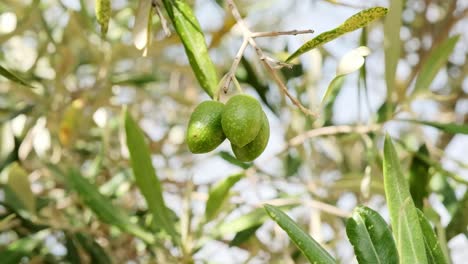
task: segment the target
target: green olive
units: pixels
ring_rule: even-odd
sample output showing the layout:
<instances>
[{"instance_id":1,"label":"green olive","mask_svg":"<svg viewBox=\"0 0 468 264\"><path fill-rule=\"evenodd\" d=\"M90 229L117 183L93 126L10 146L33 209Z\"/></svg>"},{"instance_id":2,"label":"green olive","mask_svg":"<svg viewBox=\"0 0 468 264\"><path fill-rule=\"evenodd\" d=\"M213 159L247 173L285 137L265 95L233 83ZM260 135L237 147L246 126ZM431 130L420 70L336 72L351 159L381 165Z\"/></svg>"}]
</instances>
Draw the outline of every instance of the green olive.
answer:
<instances>
[{"instance_id":1,"label":"green olive","mask_svg":"<svg viewBox=\"0 0 468 264\"><path fill-rule=\"evenodd\" d=\"M253 97L246 95L237 95L230 98L226 105L222 114L222 120L221 120L223 131L232 144L239 147L243 147L254 140L260 130L263 111L259 102Z\"/></svg>"},{"instance_id":2,"label":"green olive","mask_svg":"<svg viewBox=\"0 0 468 264\"><path fill-rule=\"evenodd\" d=\"M225 108L224 104L216 101L206 101L199 104L195 109L191 115L187 130L186 139L189 149L193 153L205 153L213 150L223 142L226 137L223 131L221 123L221 118L224 107Z\"/></svg>"},{"instance_id":3,"label":"green olive","mask_svg":"<svg viewBox=\"0 0 468 264\"><path fill-rule=\"evenodd\" d=\"M270 129L268 119L262 111L262 117L261 128L258 134L253 141L249 143L243 147L239 147L235 145L231 144L231 147L237 159L241 161L246 162L252 161L258 157L265 149L268 143L270 134Z\"/></svg>"}]
</instances>

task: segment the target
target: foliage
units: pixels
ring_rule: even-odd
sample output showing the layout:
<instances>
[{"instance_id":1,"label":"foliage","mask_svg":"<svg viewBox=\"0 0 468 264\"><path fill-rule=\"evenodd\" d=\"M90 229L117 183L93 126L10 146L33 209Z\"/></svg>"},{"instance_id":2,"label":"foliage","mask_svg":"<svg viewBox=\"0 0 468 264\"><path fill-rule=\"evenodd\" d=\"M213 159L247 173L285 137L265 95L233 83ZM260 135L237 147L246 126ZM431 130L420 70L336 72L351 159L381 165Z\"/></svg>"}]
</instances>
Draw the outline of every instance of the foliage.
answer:
<instances>
[{"instance_id":1,"label":"foliage","mask_svg":"<svg viewBox=\"0 0 468 264\"><path fill-rule=\"evenodd\" d=\"M389 0L378 7L364 1L283 1L270 5L270 1L227 0L223 1L150 0L128 1L93 0L61 1L25 1L7 0L0 3L0 263L228 263L332 263L444 263L464 262L462 246L467 242L468 185L466 155L468 125L466 109L467 33L461 29L468 22L462 1ZM238 94L246 94L254 107L232 106L237 121L229 124L219 124L223 110L212 114L219 139L191 154L186 138L188 123L196 129L197 122L207 120L206 112L197 114L190 123L190 116L203 100L223 107ZM312 33L311 28L327 29L312 37L294 36ZM232 140L247 144L243 148L229 145ZM221 126L237 132L219 134ZM251 131L248 140L238 136Z\"/></svg>"}]
</instances>

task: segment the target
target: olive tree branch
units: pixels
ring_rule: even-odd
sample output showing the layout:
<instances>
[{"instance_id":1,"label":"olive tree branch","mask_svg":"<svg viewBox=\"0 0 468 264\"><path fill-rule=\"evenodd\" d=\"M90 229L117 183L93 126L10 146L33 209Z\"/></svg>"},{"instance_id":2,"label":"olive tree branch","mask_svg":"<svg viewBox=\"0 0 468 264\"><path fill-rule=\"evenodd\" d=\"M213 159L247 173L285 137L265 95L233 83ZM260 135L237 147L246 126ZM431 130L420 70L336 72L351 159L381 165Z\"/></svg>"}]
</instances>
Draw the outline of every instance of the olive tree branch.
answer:
<instances>
[{"instance_id":1,"label":"olive tree branch","mask_svg":"<svg viewBox=\"0 0 468 264\"><path fill-rule=\"evenodd\" d=\"M306 115L316 118L318 114L303 106L297 98L290 94L288 89L277 73L274 67L272 67L268 61L274 61L278 67L290 66L288 64L282 63L266 56L263 52L261 48L260 49L255 41L255 37L266 37L282 35L293 35L311 33L314 31L310 30L301 30L303 31L296 30L272 32L251 32L247 26L233 0L228 0L227 3L230 10L241 30L244 38L243 42L234 60L233 64L226 77L225 82L222 86L225 93L230 83L235 76L235 72L242 56L248 44L253 47L257 55L264 66L273 78L280 89L291 101L295 105Z\"/></svg>"},{"instance_id":2,"label":"olive tree branch","mask_svg":"<svg viewBox=\"0 0 468 264\"><path fill-rule=\"evenodd\" d=\"M282 31L264 32L252 32L251 36L252 38L263 37L273 37L283 35L290 35L307 34L314 33L314 30L310 29L308 30L298 30Z\"/></svg>"}]
</instances>

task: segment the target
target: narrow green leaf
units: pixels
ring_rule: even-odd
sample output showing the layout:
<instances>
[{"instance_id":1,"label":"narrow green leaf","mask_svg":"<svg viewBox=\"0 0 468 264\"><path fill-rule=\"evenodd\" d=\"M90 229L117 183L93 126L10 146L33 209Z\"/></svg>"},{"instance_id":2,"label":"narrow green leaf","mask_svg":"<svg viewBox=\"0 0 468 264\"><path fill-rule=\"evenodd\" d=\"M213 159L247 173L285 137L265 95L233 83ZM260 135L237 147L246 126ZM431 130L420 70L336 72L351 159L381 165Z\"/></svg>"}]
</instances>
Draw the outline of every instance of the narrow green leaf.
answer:
<instances>
[{"instance_id":1,"label":"narrow green leaf","mask_svg":"<svg viewBox=\"0 0 468 264\"><path fill-rule=\"evenodd\" d=\"M0 75L16 83L29 87L34 88L33 86L26 81L20 77L14 74L0 65Z\"/></svg>"},{"instance_id":2,"label":"narrow green leaf","mask_svg":"<svg viewBox=\"0 0 468 264\"><path fill-rule=\"evenodd\" d=\"M393 232L396 239L400 260L402 264L411 263L427 263L427 259L425 254L424 241L421 229L418 223L418 218L416 208L411 198L407 181L402 172L396 151L388 134L385 139L384 148L383 170L385 193L390 215L391 222L393 227Z\"/></svg>"},{"instance_id":3,"label":"narrow green leaf","mask_svg":"<svg viewBox=\"0 0 468 264\"><path fill-rule=\"evenodd\" d=\"M179 241L178 235L175 230L174 223L171 219L163 197L161 184L152 165L152 163L149 149L145 142L143 133L135 121L134 121L129 113L125 110L125 126L127 146L130 154L131 164L137 185L143 195L152 214L157 224L159 224L175 241Z\"/></svg>"},{"instance_id":4,"label":"narrow green leaf","mask_svg":"<svg viewBox=\"0 0 468 264\"><path fill-rule=\"evenodd\" d=\"M17 240L11 243L7 246L5 250L0 251L0 259L2 264L15 264L20 263L22 258L25 257L30 256L34 253L34 249L37 248L41 240L45 238L45 237L49 232L45 231L41 231L34 234Z\"/></svg>"},{"instance_id":5,"label":"narrow green leaf","mask_svg":"<svg viewBox=\"0 0 468 264\"><path fill-rule=\"evenodd\" d=\"M456 35L447 39L439 45L433 49L428 58L424 63L422 67L416 80L415 87L412 95L417 95L421 93L429 91L430 85L434 79L441 68L447 63L448 59L460 37L460 35Z\"/></svg>"},{"instance_id":6,"label":"narrow green leaf","mask_svg":"<svg viewBox=\"0 0 468 264\"><path fill-rule=\"evenodd\" d=\"M433 175L430 183L431 190L438 195L437 195L451 216L453 216L457 210L458 205L458 201L456 196L455 191L448 181L448 179L444 173L439 171Z\"/></svg>"},{"instance_id":7,"label":"narrow green leaf","mask_svg":"<svg viewBox=\"0 0 468 264\"><path fill-rule=\"evenodd\" d=\"M189 5L183 0L163 0L164 6L184 46L186 53L195 75L201 86L210 97L214 98L217 94L218 79L215 67L209 55L204 36L198 21Z\"/></svg>"},{"instance_id":8,"label":"narrow green leaf","mask_svg":"<svg viewBox=\"0 0 468 264\"><path fill-rule=\"evenodd\" d=\"M421 210L417 209L418 217L422 232L423 232L425 248L426 248L426 253L429 263L434 264L448 264L448 263L443 252L438 239L429 221Z\"/></svg>"},{"instance_id":9,"label":"narrow green leaf","mask_svg":"<svg viewBox=\"0 0 468 264\"><path fill-rule=\"evenodd\" d=\"M91 260L91 263L109 264L113 263L110 257L102 247L93 238L86 234L82 233L75 233L74 236L78 242L84 250L89 256Z\"/></svg>"},{"instance_id":10,"label":"narrow green leaf","mask_svg":"<svg viewBox=\"0 0 468 264\"><path fill-rule=\"evenodd\" d=\"M56 168L51 168L63 177L69 188L77 192L83 203L93 211L100 220L108 224L113 225L119 228L123 231L127 232L136 236L148 243L154 243L154 239L153 235L144 230L138 225L131 222L128 216L121 208L114 206L110 200L99 192L97 187L84 178L77 170L73 169L68 173L62 173Z\"/></svg>"},{"instance_id":11,"label":"narrow green leaf","mask_svg":"<svg viewBox=\"0 0 468 264\"><path fill-rule=\"evenodd\" d=\"M229 194L230 189L245 175L243 174L235 174L224 179L218 183L210 190L207 202L206 203L205 217L207 221L213 219L219 212L223 204L226 200Z\"/></svg>"},{"instance_id":12,"label":"narrow green leaf","mask_svg":"<svg viewBox=\"0 0 468 264\"><path fill-rule=\"evenodd\" d=\"M253 165L253 163L248 163L242 162L240 161L227 151L220 151L219 154L221 158L230 163L241 168L246 169L247 169Z\"/></svg>"},{"instance_id":13,"label":"narrow green leaf","mask_svg":"<svg viewBox=\"0 0 468 264\"><path fill-rule=\"evenodd\" d=\"M343 86L345 78L345 76L340 76L334 78L327 89L326 93L323 98L322 100L323 108L323 112L324 126L328 126L332 125L334 103L335 103L342 86ZM328 95L326 94L329 93Z\"/></svg>"},{"instance_id":14,"label":"narrow green leaf","mask_svg":"<svg viewBox=\"0 0 468 264\"><path fill-rule=\"evenodd\" d=\"M407 119L398 119L401 121L405 121L434 127L445 132L453 134L467 134L468 136L468 125L466 124L447 123L443 123L428 121L421 120Z\"/></svg>"},{"instance_id":15,"label":"narrow green leaf","mask_svg":"<svg viewBox=\"0 0 468 264\"><path fill-rule=\"evenodd\" d=\"M265 212L262 208L258 208L250 212L239 217L229 221L225 221L218 225L216 229L216 234L220 236L228 234L236 233L255 226L263 224L263 222L268 218Z\"/></svg>"},{"instance_id":16,"label":"narrow green leaf","mask_svg":"<svg viewBox=\"0 0 468 264\"><path fill-rule=\"evenodd\" d=\"M26 208L31 214L35 214L36 206L36 201L33 193L32 192L27 172L16 162L14 162L7 168L8 184L13 191L14 191L16 195L22 202Z\"/></svg>"},{"instance_id":17,"label":"narrow green leaf","mask_svg":"<svg viewBox=\"0 0 468 264\"><path fill-rule=\"evenodd\" d=\"M400 140L395 141L397 142L406 150L416 156L420 159L425 162L430 166L434 168L434 169L445 177L449 177L456 181L464 184L468 184L468 181L459 175L453 172L447 170L438 162L432 159L428 156L421 153L413 150L406 144ZM448 208L449 210L450 212L450 208Z\"/></svg>"},{"instance_id":18,"label":"narrow green leaf","mask_svg":"<svg viewBox=\"0 0 468 264\"><path fill-rule=\"evenodd\" d=\"M376 120L377 123L383 123L388 120L392 117L396 109L396 104L393 104L391 101L387 100L381 105L377 111Z\"/></svg>"},{"instance_id":19,"label":"narrow green leaf","mask_svg":"<svg viewBox=\"0 0 468 264\"><path fill-rule=\"evenodd\" d=\"M67 250L67 253L65 257L67 261L71 264L78 264L82 263L82 261L79 253L78 246L74 240L73 235L70 234L66 232L65 241L65 246Z\"/></svg>"},{"instance_id":20,"label":"narrow green leaf","mask_svg":"<svg viewBox=\"0 0 468 264\"><path fill-rule=\"evenodd\" d=\"M464 196L458 203L457 207L449 224L447 227L447 238L448 240L461 233L465 233L468 237L468 191L465 191L465 195Z\"/></svg>"},{"instance_id":21,"label":"narrow green leaf","mask_svg":"<svg viewBox=\"0 0 468 264\"><path fill-rule=\"evenodd\" d=\"M386 120L391 116L391 112L394 108L393 103L393 97L396 81L396 72L401 50L400 31L402 23L402 14L404 2L403 0L391 0L388 14L385 19L384 26L384 42L385 64L385 76L387 92L386 107L382 109L386 111L382 114L385 116L384 120Z\"/></svg>"},{"instance_id":22,"label":"narrow green leaf","mask_svg":"<svg viewBox=\"0 0 468 264\"><path fill-rule=\"evenodd\" d=\"M384 220L376 211L364 206L358 206L354 211L352 217L348 219L346 226L346 233L354 249L358 262L362 264L370 263L389 264L398 263L398 254L392 234L387 224Z\"/></svg>"},{"instance_id":23,"label":"narrow green leaf","mask_svg":"<svg viewBox=\"0 0 468 264\"><path fill-rule=\"evenodd\" d=\"M423 200L428 197L429 193L428 187L430 179L430 175L429 171L430 167L429 164L422 159L418 155L414 155L411 161L410 169L409 174L409 185L410 191L412 198L415 203L416 207L421 209L423 206ZM425 144L424 144L418 149L417 153L419 153L422 155L429 156L428 150Z\"/></svg>"},{"instance_id":24,"label":"narrow green leaf","mask_svg":"<svg viewBox=\"0 0 468 264\"><path fill-rule=\"evenodd\" d=\"M270 217L287 233L289 237L296 245L301 251L310 263L336 263L332 256L313 239L310 235L305 232L287 215L279 209L271 205L265 204L264 207Z\"/></svg>"},{"instance_id":25,"label":"narrow green leaf","mask_svg":"<svg viewBox=\"0 0 468 264\"><path fill-rule=\"evenodd\" d=\"M286 60L286 62L290 62L295 58L313 49L337 38L337 37L368 25L369 23L386 15L388 9L381 7L376 7L372 8L366 9L354 15L349 18L342 24L336 28L322 33L317 36L304 44L290 56Z\"/></svg>"},{"instance_id":26,"label":"narrow green leaf","mask_svg":"<svg viewBox=\"0 0 468 264\"><path fill-rule=\"evenodd\" d=\"M101 28L101 32L102 36L105 36L108 30L108 26L111 15L111 4L110 0L95 0L95 10L96 18Z\"/></svg>"},{"instance_id":27,"label":"narrow green leaf","mask_svg":"<svg viewBox=\"0 0 468 264\"><path fill-rule=\"evenodd\" d=\"M330 101L334 102L339 92L339 91L343 84L344 83L345 75L337 75L339 76L335 76L333 80L330 82L328 87L323 97L322 96L321 104L323 104L330 100L329 99L331 95L334 95Z\"/></svg>"},{"instance_id":28,"label":"narrow green leaf","mask_svg":"<svg viewBox=\"0 0 468 264\"><path fill-rule=\"evenodd\" d=\"M253 226L247 229L237 232L233 239L230 241L229 245L230 247L235 246L239 246L245 242L247 242L256 232L261 226L261 224L259 225Z\"/></svg>"}]
</instances>

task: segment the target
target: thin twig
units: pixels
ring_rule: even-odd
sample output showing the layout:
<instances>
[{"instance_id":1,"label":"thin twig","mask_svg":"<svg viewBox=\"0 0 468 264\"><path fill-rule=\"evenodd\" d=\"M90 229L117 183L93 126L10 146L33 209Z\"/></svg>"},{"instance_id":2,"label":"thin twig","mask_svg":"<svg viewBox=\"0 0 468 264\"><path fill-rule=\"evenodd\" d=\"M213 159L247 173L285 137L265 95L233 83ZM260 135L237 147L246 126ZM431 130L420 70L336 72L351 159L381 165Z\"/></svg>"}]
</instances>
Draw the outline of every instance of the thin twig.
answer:
<instances>
[{"instance_id":1,"label":"thin twig","mask_svg":"<svg viewBox=\"0 0 468 264\"><path fill-rule=\"evenodd\" d=\"M273 37L283 35L292 35L305 34L309 34L314 33L314 30L310 29L306 30L298 30L282 31L264 32L253 32L251 35L252 38L263 37Z\"/></svg>"},{"instance_id":2,"label":"thin twig","mask_svg":"<svg viewBox=\"0 0 468 264\"><path fill-rule=\"evenodd\" d=\"M305 203L306 205L324 212L337 216L345 218L349 217L352 214L337 207L320 201L314 200L305 200L294 198L281 198L277 199L274 199L263 202L262 201L261 207L264 203L269 204L277 206L289 205L300 204Z\"/></svg>"},{"instance_id":3,"label":"thin twig","mask_svg":"<svg viewBox=\"0 0 468 264\"><path fill-rule=\"evenodd\" d=\"M367 133L379 130L382 126L375 124L370 125L351 126L347 125L333 126L322 127L310 130L293 138L288 141L288 147L293 146L291 147L297 146L303 144L305 140L315 137L322 136L333 135L347 133L358 133L360 134Z\"/></svg>"},{"instance_id":4,"label":"thin twig","mask_svg":"<svg viewBox=\"0 0 468 264\"><path fill-rule=\"evenodd\" d=\"M243 55L243 54L249 43L247 38L244 38L244 39L234 59L231 67L229 71L226 75L226 78L222 87L223 93L227 93L229 87L231 82L235 77L235 73L237 69Z\"/></svg>"},{"instance_id":5,"label":"thin twig","mask_svg":"<svg viewBox=\"0 0 468 264\"><path fill-rule=\"evenodd\" d=\"M288 89L279 76L275 70L268 62L268 57L264 55L263 51L259 48L255 41L253 37L254 33L251 32L246 25L235 4L233 0L228 0L227 2L233 16L237 22L241 29L243 34L244 38L248 40L248 42L255 50L262 63L271 75L278 86L281 90L292 102L295 105L305 114L312 117L317 118L318 114L312 111L301 104L299 100L290 94Z\"/></svg>"},{"instance_id":6,"label":"thin twig","mask_svg":"<svg viewBox=\"0 0 468 264\"><path fill-rule=\"evenodd\" d=\"M160 19L161 25L166 36L167 37L171 36L171 32L169 28L168 23L163 14L161 10L161 6L158 0L153 0L152 3L153 8L156 10L156 13Z\"/></svg>"}]
</instances>

